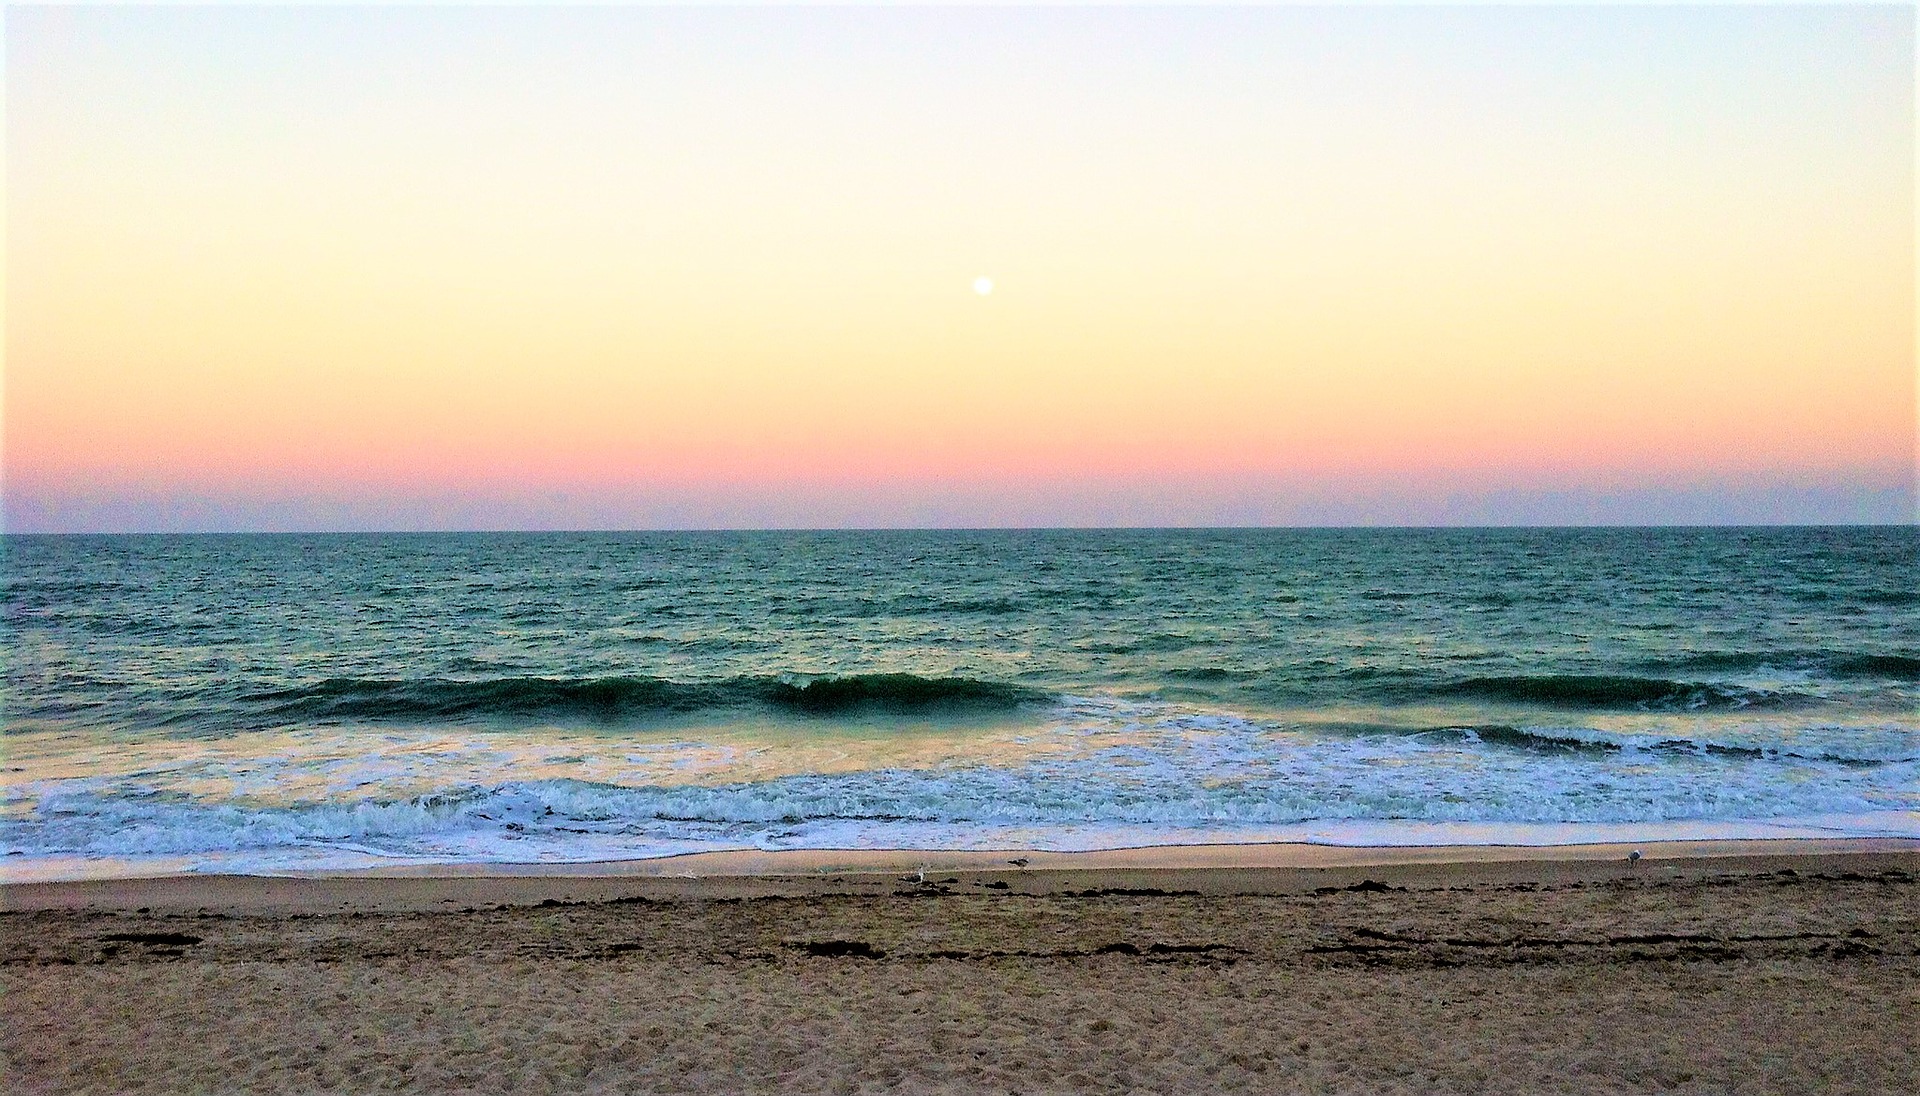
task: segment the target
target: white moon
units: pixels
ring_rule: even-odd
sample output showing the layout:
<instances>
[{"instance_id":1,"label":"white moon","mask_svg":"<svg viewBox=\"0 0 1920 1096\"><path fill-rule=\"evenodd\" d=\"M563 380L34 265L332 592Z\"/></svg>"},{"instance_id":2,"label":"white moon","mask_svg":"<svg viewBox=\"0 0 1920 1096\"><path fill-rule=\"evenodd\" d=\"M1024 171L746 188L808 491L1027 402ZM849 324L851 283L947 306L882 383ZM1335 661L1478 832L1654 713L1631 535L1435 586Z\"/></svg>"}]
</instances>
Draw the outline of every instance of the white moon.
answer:
<instances>
[{"instance_id":1,"label":"white moon","mask_svg":"<svg viewBox=\"0 0 1920 1096\"><path fill-rule=\"evenodd\" d=\"M992 292L994 285L993 280L989 277L983 275L975 279L973 283L974 292L982 296L988 295Z\"/></svg>"}]
</instances>

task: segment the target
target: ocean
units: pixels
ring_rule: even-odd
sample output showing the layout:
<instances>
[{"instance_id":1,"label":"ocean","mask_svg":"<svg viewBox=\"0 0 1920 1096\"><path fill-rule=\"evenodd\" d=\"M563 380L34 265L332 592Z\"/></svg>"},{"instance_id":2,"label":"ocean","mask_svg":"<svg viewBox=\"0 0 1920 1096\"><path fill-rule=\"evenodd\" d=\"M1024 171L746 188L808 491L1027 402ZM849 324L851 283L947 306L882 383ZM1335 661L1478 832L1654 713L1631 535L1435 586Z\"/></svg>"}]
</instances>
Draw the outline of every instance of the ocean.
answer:
<instances>
[{"instance_id":1,"label":"ocean","mask_svg":"<svg viewBox=\"0 0 1920 1096\"><path fill-rule=\"evenodd\" d=\"M759 532L5 537L1 847L8 878L68 878L149 872L335 870L406 863L539 863L633 859L717 849L1088 849L1209 842L1304 841L1340 844L1549 843L1699 837L1920 835L1920 528Z\"/></svg>"}]
</instances>

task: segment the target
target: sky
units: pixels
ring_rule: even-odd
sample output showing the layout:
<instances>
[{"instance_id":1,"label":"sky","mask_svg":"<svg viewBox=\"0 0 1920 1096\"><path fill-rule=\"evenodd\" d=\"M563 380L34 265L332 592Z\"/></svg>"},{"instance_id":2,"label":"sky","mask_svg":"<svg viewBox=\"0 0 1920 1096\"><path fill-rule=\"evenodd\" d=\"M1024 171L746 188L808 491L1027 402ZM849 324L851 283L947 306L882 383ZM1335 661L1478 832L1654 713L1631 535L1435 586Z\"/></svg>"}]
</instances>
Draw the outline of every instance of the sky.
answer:
<instances>
[{"instance_id":1,"label":"sky","mask_svg":"<svg viewBox=\"0 0 1920 1096\"><path fill-rule=\"evenodd\" d=\"M7 531L925 526L1913 522L1916 510L1914 13L1893 7L821 8L10 8L6 15L6 348L0 506Z\"/></svg>"}]
</instances>

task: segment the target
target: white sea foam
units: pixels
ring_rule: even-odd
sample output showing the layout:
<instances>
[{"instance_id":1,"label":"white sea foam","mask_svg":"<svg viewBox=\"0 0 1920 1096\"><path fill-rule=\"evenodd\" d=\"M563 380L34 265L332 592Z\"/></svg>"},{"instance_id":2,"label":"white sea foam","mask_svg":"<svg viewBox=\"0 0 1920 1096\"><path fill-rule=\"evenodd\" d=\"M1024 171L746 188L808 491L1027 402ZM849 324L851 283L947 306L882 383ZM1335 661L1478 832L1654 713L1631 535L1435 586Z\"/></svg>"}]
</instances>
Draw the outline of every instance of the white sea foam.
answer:
<instances>
[{"instance_id":1,"label":"white sea foam","mask_svg":"<svg viewBox=\"0 0 1920 1096\"><path fill-rule=\"evenodd\" d=\"M983 754L939 750L903 764L898 741L850 735L808 755L826 765L769 767L769 751L736 740L633 741L536 732L433 732L431 736L322 730L250 744L241 735L150 758L120 775L73 777L45 764L8 784L0 808L0 836L11 875L59 864L170 862L231 871L343 866L396 859L435 862L554 862L652 857L706 849L1030 847L1069 850L1169 843L1298 840L1340 844L1519 843L1682 837L1920 835L1920 766L1907 729L1891 725L1877 738L1837 728L1789 735L1793 748L1758 748L1762 730L1729 723L1715 749L1670 746L1658 728L1525 727L1504 738L1462 729L1370 732L1261 720L1164 704L1073 697L1047 726L1018 733ZM1838 739L1855 753L1835 758Z\"/></svg>"}]
</instances>

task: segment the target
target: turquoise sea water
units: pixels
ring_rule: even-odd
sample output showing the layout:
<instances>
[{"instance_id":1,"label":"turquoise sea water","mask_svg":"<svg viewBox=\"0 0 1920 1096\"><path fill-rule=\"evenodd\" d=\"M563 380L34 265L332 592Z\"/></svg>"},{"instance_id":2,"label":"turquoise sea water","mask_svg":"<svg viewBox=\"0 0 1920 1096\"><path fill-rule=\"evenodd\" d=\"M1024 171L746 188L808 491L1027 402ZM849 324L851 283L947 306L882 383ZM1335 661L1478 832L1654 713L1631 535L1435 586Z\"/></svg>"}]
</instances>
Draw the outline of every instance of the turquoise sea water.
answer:
<instances>
[{"instance_id":1,"label":"turquoise sea water","mask_svg":"<svg viewBox=\"0 0 1920 1096\"><path fill-rule=\"evenodd\" d=\"M600 860L719 848L975 847L1071 849L1195 841L1518 842L1807 834L1920 834L1920 530L1875 529L838 532L5 537L5 769L0 842L14 877L168 868L261 871L395 862Z\"/></svg>"}]
</instances>

